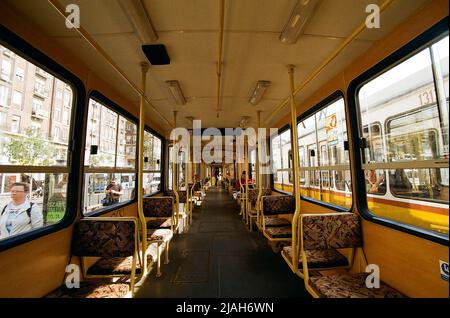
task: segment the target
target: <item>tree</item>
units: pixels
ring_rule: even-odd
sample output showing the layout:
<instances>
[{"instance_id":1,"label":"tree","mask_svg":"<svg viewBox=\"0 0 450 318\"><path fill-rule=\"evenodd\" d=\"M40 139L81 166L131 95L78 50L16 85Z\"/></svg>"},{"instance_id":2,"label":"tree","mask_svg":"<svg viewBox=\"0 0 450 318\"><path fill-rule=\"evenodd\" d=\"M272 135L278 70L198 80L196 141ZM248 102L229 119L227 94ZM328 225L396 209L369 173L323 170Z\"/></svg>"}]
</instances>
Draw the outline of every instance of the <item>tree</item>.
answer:
<instances>
[{"instance_id":1,"label":"tree","mask_svg":"<svg viewBox=\"0 0 450 318\"><path fill-rule=\"evenodd\" d=\"M9 157L9 161L14 164L30 166L47 166L56 164L56 148L47 141L43 139L40 129L27 128L25 132L25 136L19 136L6 145L6 151Z\"/></svg>"}]
</instances>

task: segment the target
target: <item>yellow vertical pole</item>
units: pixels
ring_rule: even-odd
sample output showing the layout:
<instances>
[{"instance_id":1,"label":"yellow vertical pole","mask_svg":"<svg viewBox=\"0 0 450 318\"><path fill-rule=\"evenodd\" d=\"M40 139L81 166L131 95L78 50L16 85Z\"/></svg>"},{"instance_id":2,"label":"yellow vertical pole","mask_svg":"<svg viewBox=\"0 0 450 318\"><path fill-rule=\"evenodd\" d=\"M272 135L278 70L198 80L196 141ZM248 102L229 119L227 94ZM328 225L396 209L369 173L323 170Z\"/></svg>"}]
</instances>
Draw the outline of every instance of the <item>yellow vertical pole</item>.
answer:
<instances>
[{"instance_id":1,"label":"yellow vertical pole","mask_svg":"<svg viewBox=\"0 0 450 318\"><path fill-rule=\"evenodd\" d=\"M245 206L244 213L244 217L247 222L248 206L248 186L249 166L249 157L248 137L246 138L244 137L244 146L245 166L245 170L243 171L246 171L245 180L245 201L244 208ZM246 139L247 139L247 143L245 140Z\"/></svg>"},{"instance_id":2,"label":"yellow vertical pole","mask_svg":"<svg viewBox=\"0 0 450 318\"><path fill-rule=\"evenodd\" d=\"M180 213L179 208L179 198L177 190L178 190L177 178L178 172L177 173L178 159L178 155L176 147L176 141L174 138L173 143L173 145L172 150L173 148L172 161L172 190L174 194L175 198L175 207L177 215L176 218L176 230L178 230L179 224L179 217ZM175 130L177 127L177 111L174 111L174 124Z\"/></svg>"},{"instance_id":3,"label":"yellow vertical pole","mask_svg":"<svg viewBox=\"0 0 450 318\"><path fill-rule=\"evenodd\" d=\"M294 178L294 190L295 202L296 206L295 211L292 222L292 264L290 264L291 269L295 272L297 271L298 258L297 241L297 236L298 220L300 213L300 195L299 172L299 164L298 143L297 124L296 107L294 95L295 88L294 85L294 65L288 65L288 70L290 86L290 95L291 117L291 139L293 158L293 171L292 171Z\"/></svg>"},{"instance_id":4,"label":"yellow vertical pole","mask_svg":"<svg viewBox=\"0 0 450 318\"><path fill-rule=\"evenodd\" d=\"M260 156L261 148L259 137L259 129L261 126L261 120L260 118L261 112L259 109L257 112L258 127L257 128L257 135L256 133L257 139L256 160L257 167L258 171L257 176L258 191L258 195L256 203L257 220L256 221L258 227L259 227L260 221L260 212L262 196L262 170L261 161L259 157Z\"/></svg>"},{"instance_id":5,"label":"yellow vertical pole","mask_svg":"<svg viewBox=\"0 0 450 318\"><path fill-rule=\"evenodd\" d=\"M143 266L142 271L145 276L147 273L147 259L146 255L147 245L147 227L145 217L143 210L143 156L144 135L145 117L145 108L146 76L147 72L149 68L149 64L143 61L140 65L141 67L142 93L140 97L139 129L139 134L138 141L139 139L138 151L138 182L136 182L138 189L137 193L138 195L138 216L141 221L142 229L142 256L143 260L142 265Z\"/></svg>"}]
</instances>

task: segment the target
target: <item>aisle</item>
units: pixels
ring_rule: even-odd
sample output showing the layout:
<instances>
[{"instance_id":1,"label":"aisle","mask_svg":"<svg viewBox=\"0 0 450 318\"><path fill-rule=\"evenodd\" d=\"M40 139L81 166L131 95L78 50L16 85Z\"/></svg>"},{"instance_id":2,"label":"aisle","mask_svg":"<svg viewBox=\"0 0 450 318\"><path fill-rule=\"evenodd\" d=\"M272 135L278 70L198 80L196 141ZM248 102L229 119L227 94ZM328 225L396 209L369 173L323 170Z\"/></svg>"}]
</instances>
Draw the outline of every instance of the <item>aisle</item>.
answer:
<instances>
[{"instance_id":1,"label":"aisle","mask_svg":"<svg viewBox=\"0 0 450 318\"><path fill-rule=\"evenodd\" d=\"M302 280L292 273L279 254L274 254L261 234L257 232L249 233L238 213L238 208L235 202L231 199L231 195L219 188L210 188L202 207L194 210L193 217L193 223L188 233L176 235L172 241L170 253L170 264L162 266L163 277L156 278L153 270L136 293L136 297L166 298L219 297L229 298L238 297L309 297Z\"/></svg>"}]
</instances>

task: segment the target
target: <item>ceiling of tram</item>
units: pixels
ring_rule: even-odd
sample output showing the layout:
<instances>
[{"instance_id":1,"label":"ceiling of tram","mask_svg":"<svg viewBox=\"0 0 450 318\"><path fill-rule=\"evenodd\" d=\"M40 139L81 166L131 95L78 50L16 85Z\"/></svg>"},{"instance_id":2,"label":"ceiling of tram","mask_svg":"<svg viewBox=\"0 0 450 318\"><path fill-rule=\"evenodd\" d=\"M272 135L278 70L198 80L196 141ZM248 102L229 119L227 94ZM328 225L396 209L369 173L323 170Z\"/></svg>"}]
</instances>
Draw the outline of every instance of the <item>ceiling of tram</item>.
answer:
<instances>
[{"instance_id":1,"label":"ceiling of tram","mask_svg":"<svg viewBox=\"0 0 450 318\"><path fill-rule=\"evenodd\" d=\"M171 65L150 67L147 85L147 93L152 104L169 121L173 124L173 111L178 110L178 124L187 127L191 125L189 118L202 119L202 127L238 127L242 116L249 116L249 126L256 126L256 110L262 110L261 117L263 122L274 108L289 96L287 64L296 64L295 82L296 86L316 69L367 17L366 6L371 3L380 4L382 0L321 0L296 44L286 45L279 42L279 36L297 0L225 0L225 9L221 97L219 118L216 114L217 88L216 66L219 48L219 0L142 0L159 38L155 43L165 44L171 60ZM132 24L116 0L58 0L63 6L73 3L80 5L81 25L131 80L139 87L140 73L139 62L146 59L141 50L141 43ZM120 75L75 31L66 28L63 19L47 0L7 0L10 6L24 14L57 44L72 52L99 77L108 79L112 86L138 106L139 97ZM373 43L388 34L393 28L420 8L428 0L395 0L382 15L380 29L367 29L309 84L295 97L298 103L303 101L322 85L369 48ZM165 80L178 80L188 101L184 106L176 106L166 85ZM258 80L270 80L271 84L260 103L255 106L249 103L249 98ZM169 132L170 126L163 121L155 111L149 108L149 114ZM272 118L269 126L288 113L286 106L280 114Z\"/></svg>"}]
</instances>

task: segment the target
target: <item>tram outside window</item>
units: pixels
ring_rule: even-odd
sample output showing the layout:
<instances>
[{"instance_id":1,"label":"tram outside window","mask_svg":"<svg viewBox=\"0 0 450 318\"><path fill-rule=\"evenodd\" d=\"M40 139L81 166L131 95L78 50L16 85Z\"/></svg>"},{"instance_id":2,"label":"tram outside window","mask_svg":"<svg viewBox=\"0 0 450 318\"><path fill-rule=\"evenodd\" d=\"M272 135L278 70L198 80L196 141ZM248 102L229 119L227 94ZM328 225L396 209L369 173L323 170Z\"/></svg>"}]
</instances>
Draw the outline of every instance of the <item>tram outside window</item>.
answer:
<instances>
[{"instance_id":1,"label":"tram outside window","mask_svg":"<svg viewBox=\"0 0 450 318\"><path fill-rule=\"evenodd\" d=\"M161 191L161 172L162 140L158 137L150 132L146 131L144 133L144 150L143 152L145 160L144 159L143 179L144 195L151 195L157 193Z\"/></svg>"},{"instance_id":2,"label":"tram outside window","mask_svg":"<svg viewBox=\"0 0 450 318\"><path fill-rule=\"evenodd\" d=\"M352 204L351 179L348 153L344 148L344 142L347 141L347 131L344 99L341 97L329 103L308 117L298 123L298 129L299 151L306 148L308 157L303 166L300 162L300 173L306 173L305 183L301 183L301 193L303 197L313 199L345 208L349 210Z\"/></svg>"},{"instance_id":3,"label":"tram outside window","mask_svg":"<svg viewBox=\"0 0 450 318\"><path fill-rule=\"evenodd\" d=\"M448 215L449 191L448 181L449 177L448 161L448 109L449 39L447 35L436 43L429 46L363 85L358 94L362 136L366 139L366 148L363 155L365 162L363 166L367 185L369 181L381 179L377 186L367 187L367 202L370 212L378 216L432 232L442 233L448 237L449 222ZM375 199L373 194L381 194L382 198Z\"/></svg>"},{"instance_id":4,"label":"tram outside window","mask_svg":"<svg viewBox=\"0 0 450 318\"><path fill-rule=\"evenodd\" d=\"M136 172L137 124L94 98L90 98L85 148L85 158L84 162L85 168L83 206L83 213L86 214L115 206L133 200L135 196Z\"/></svg>"},{"instance_id":5,"label":"tram outside window","mask_svg":"<svg viewBox=\"0 0 450 318\"><path fill-rule=\"evenodd\" d=\"M272 170L274 177L274 189L288 193L292 193L293 191L292 183L289 177L292 175L291 170L292 163L289 162L293 159L289 155L291 151L291 141L290 143L291 130L289 129L283 132L277 136L272 138L271 143Z\"/></svg>"},{"instance_id":6,"label":"tram outside window","mask_svg":"<svg viewBox=\"0 0 450 318\"><path fill-rule=\"evenodd\" d=\"M4 240L24 234L40 228L46 227L61 222L67 211L67 187L70 174L70 145L69 134L56 134L57 131L69 132L72 128L72 112L74 100L74 90L70 84L43 70L30 61L0 45L0 61L2 68L0 84L0 166L9 172L0 172L0 240ZM67 106L70 115L67 121L63 122L55 116L55 109L62 107L62 101L55 98L56 90L66 90L68 95ZM8 58L1 52L9 51ZM21 76L13 76L20 73Z\"/></svg>"}]
</instances>

